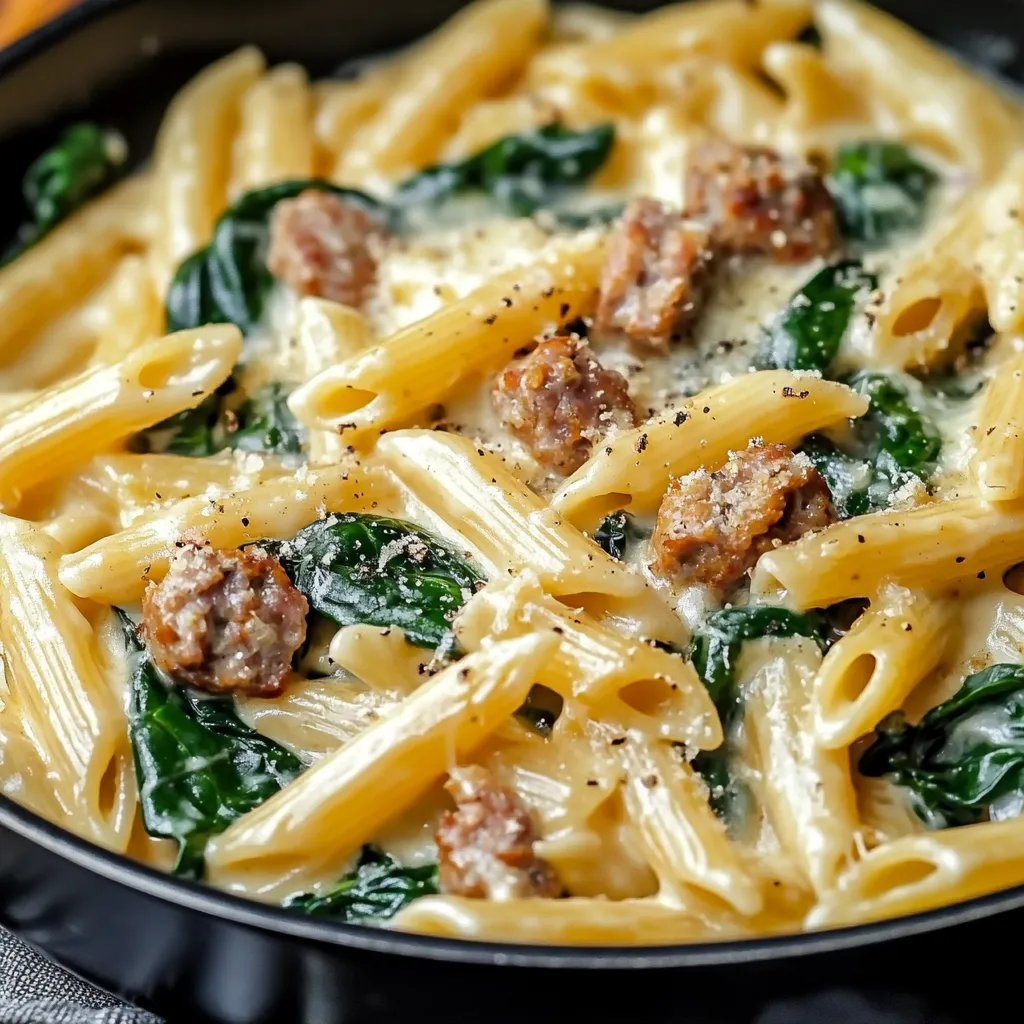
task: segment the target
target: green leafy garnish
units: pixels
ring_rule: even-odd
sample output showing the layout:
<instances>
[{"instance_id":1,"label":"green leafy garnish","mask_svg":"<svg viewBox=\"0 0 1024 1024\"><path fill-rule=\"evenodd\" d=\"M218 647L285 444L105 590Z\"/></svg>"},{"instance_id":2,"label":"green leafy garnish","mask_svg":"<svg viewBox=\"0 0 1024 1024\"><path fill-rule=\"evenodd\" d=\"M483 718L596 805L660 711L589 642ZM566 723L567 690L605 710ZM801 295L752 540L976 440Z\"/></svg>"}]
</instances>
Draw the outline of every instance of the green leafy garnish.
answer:
<instances>
[{"instance_id":1,"label":"green leafy garnish","mask_svg":"<svg viewBox=\"0 0 1024 1024\"><path fill-rule=\"evenodd\" d=\"M266 299L275 281L266 265L270 216L277 202L295 197L308 189L327 191L363 209L385 224L391 219L386 206L362 192L338 187L318 178L283 182L248 192L235 201L219 218L209 246L186 259L179 268L169 290L166 307L167 331L176 331L214 322L234 323L246 337L256 332L262 319Z\"/></svg>"},{"instance_id":2,"label":"green leafy garnish","mask_svg":"<svg viewBox=\"0 0 1024 1024\"><path fill-rule=\"evenodd\" d=\"M430 534L400 520L355 513L333 515L303 528L294 539L275 548L284 567L314 610L342 626L358 623L402 628L408 641L418 646L449 649L452 643L451 621L483 579L467 559Z\"/></svg>"},{"instance_id":3,"label":"green leafy garnish","mask_svg":"<svg viewBox=\"0 0 1024 1024\"><path fill-rule=\"evenodd\" d=\"M619 510L606 516L594 533L594 539L610 556L619 560L624 560L628 549L636 541L645 539L649 534L637 524L634 516L624 510Z\"/></svg>"},{"instance_id":4,"label":"green leafy garnish","mask_svg":"<svg viewBox=\"0 0 1024 1024\"><path fill-rule=\"evenodd\" d=\"M403 207L439 204L455 196L482 191L515 215L526 216L566 195L570 187L581 185L607 161L615 136L614 125L607 124L576 132L555 123L521 134L506 136L463 161L432 166L414 175L399 185L395 197L396 203Z\"/></svg>"},{"instance_id":5,"label":"green leafy garnish","mask_svg":"<svg viewBox=\"0 0 1024 1024\"><path fill-rule=\"evenodd\" d=\"M134 447L139 450L198 457L210 456L226 450L262 452L284 455L300 454L303 450L303 430L288 408L287 401L288 394L279 383L268 384L240 402L233 390L234 382L230 380L227 385L210 395L194 408L180 412L137 436Z\"/></svg>"},{"instance_id":6,"label":"green leafy garnish","mask_svg":"<svg viewBox=\"0 0 1024 1024\"><path fill-rule=\"evenodd\" d=\"M843 145L837 152L828 184L834 198L841 228L848 238L871 245L883 245L895 234L918 227L924 218L929 198L939 179L933 170L920 162L901 144L882 141L866 141Z\"/></svg>"},{"instance_id":7,"label":"green leafy garnish","mask_svg":"<svg viewBox=\"0 0 1024 1024\"><path fill-rule=\"evenodd\" d=\"M764 348L759 361L764 367L797 370L815 370L825 373L836 358L860 297L877 288L877 277L865 272L857 260L846 260L822 269L794 295L768 332Z\"/></svg>"},{"instance_id":8,"label":"green leafy garnish","mask_svg":"<svg viewBox=\"0 0 1024 1024\"><path fill-rule=\"evenodd\" d=\"M909 790L915 811L930 828L940 828L1017 815L1024 807L1024 665L997 664L969 676L953 697L929 711L917 725L910 725L898 710L878 724L874 742L862 754L858 770L867 777L886 777Z\"/></svg>"},{"instance_id":9,"label":"green leafy garnish","mask_svg":"<svg viewBox=\"0 0 1024 1024\"><path fill-rule=\"evenodd\" d=\"M207 840L278 792L301 772L302 764L294 754L246 726L235 714L231 699L201 696L191 690L166 686L147 654L130 619L119 610L130 662L128 726L133 749L144 825L149 836L176 840L180 848L174 872L194 879L201 877Z\"/></svg>"},{"instance_id":10,"label":"green leafy garnish","mask_svg":"<svg viewBox=\"0 0 1024 1024\"><path fill-rule=\"evenodd\" d=\"M332 888L322 895L304 894L290 899L285 906L303 913L350 923L374 923L388 920L414 900L422 896L438 894L439 890L437 864L428 864L416 867L404 867L388 855L371 846L364 845L357 868L348 873Z\"/></svg>"},{"instance_id":11,"label":"green leafy garnish","mask_svg":"<svg viewBox=\"0 0 1024 1024\"><path fill-rule=\"evenodd\" d=\"M734 683L736 667L744 642L771 637L805 636L821 641L825 624L817 612L798 613L784 608L769 606L747 606L722 610L710 615L701 630L695 633L691 641L690 658L720 713L735 703Z\"/></svg>"},{"instance_id":12,"label":"green leafy garnish","mask_svg":"<svg viewBox=\"0 0 1024 1024\"><path fill-rule=\"evenodd\" d=\"M851 422L849 433L841 445L823 435L809 435L801 447L825 479L839 515L847 518L886 507L893 493L915 478L927 482L934 470L941 448L941 437L926 417L911 404L909 385L900 383L895 377L866 372L853 375L846 383L869 398L869 409L864 416Z\"/></svg>"},{"instance_id":13,"label":"green leafy garnish","mask_svg":"<svg viewBox=\"0 0 1024 1024\"><path fill-rule=\"evenodd\" d=\"M79 123L68 128L52 147L39 156L30 166L23 179L22 191L31 219L20 228L16 240L3 256L2 263L7 263L29 248L72 213L115 181L120 174L127 158L127 149L123 138L115 131L90 123Z\"/></svg>"},{"instance_id":14,"label":"green leafy garnish","mask_svg":"<svg viewBox=\"0 0 1024 1024\"><path fill-rule=\"evenodd\" d=\"M711 808L725 823L731 834L736 835L744 828L753 805L753 797L749 789L731 770L735 754L735 732L742 716L742 704L735 686L735 672L744 642L771 637L806 636L824 647L825 620L816 612L799 613L773 606L749 606L723 610L710 615L702 629L695 633L691 641L689 656L718 710L725 736L721 746L711 751L700 751L691 764L709 787Z\"/></svg>"}]
</instances>

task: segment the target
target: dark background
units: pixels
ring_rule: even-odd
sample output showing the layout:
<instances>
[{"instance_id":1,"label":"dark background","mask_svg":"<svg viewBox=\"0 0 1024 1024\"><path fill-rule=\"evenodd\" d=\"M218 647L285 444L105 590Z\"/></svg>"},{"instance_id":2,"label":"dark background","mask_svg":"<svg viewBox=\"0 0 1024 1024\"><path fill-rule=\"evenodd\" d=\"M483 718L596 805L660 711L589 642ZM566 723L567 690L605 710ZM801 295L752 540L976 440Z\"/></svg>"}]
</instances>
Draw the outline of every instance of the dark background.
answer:
<instances>
[{"instance_id":1,"label":"dark background","mask_svg":"<svg viewBox=\"0 0 1024 1024\"><path fill-rule=\"evenodd\" d=\"M1023 910L918 936L824 954L810 941L787 959L658 970L623 969L613 956L588 970L481 966L358 953L216 922L188 907L142 895L65 860L81 846L61 835L41 847L17 832L19 816L0 797L0 921L95 978L182 1024L212 1020L254 1024L317 1024L403 1020L489 1021L608 1020L705 1024L973 1024L1010 1013L1014 1016ZM0 191L16 197L24 167L64 123L83 113L124 130L134 154L147 153L161 114L174 91L200 66L243 41L260 44L271 61L297 58L317 74L328 72L346 58L398 45L427 31L462 4L453 0L89 0L0 55ZM885 6L927 34L1010 78L1024 79L1024 8L1019 0L895 0ZM16 201L0 203L0 238L11 233L22 216ZM653 5L637 0L613 5L641 10ZM106 857L107 875L123 870Z\"/></svg>"}]
</instances>

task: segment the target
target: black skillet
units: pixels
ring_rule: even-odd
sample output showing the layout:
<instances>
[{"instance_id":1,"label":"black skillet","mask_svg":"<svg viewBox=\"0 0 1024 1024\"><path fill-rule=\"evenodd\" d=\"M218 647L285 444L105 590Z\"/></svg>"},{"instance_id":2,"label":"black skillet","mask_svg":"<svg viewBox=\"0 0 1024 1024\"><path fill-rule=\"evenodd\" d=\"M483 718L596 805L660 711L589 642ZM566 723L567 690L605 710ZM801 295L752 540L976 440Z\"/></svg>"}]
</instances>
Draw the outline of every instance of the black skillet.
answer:
<instances>
[{"instance_id":1,"label":"black skillet","mask_svg":"<svg viewBox=\"0 0 1024 1024\"><path fill-rule=\"evenodd\" d=\"M901 1003L892 992L928 992L931 1007L897 1019L929 1024L948 1019L979 1021L986 989L1008 986L1000 998L1013 1005L1024 887L909 918L826 933L709 945L609 949L516 947L415 937L307 919L172 879L80 841L0 797L0 923L82 975L177 1022L232 1024L314 1024L370 1020L525 1021L541 1019L643 1020L791 1024L796 1010L762 1010L768 1001L836 986L882 991L889 1011ZM84 114L122 129L136 154L148 153L161 112L176 89L204 63L243 42L257 43L271 60L297 59L320 75L348 58L397 46L431 29L461 5L457 0L378 0L366 5L334 0L89 0L0 54L0 195L0 237L9 236L17 224L19 178L30 160L63 124ZM1013 80L1024 81L1024 7L1019 0L894 0L883 5L919 29ZM805 1019L830 1024L837 1004L825 1001ZM643 0L626 0L615 5L640 10L656 6ZM877 1015L857 1020L895 1020Z\"/></svg>"}]
</instances>

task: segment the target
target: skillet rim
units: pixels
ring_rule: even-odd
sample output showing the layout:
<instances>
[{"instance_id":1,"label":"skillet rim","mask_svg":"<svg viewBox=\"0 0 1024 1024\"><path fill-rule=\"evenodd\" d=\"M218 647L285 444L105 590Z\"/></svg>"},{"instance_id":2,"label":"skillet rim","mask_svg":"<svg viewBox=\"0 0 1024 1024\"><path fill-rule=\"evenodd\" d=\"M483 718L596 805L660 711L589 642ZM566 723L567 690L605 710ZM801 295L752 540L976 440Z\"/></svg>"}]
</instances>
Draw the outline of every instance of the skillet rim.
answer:
<instances>
[{"instance_id":1,"label":"skillet rim","mask_svg":"<svg viewBox=\"0 0 1024 1024\"><path fill-rule=\"evenodd\" d=\"M942 907L890 919L828 930L698 943L643 946L519 944L414 934L301 916L282 907L264 904L170 875L101 848L65 830L0 794L0 830L6 829L74 865L145 896L180 905L189 911L294 939L335 947L466 964L571 969L650 969L751 964L812 954L836 952L921 935L980 920L1024 907L1024 884ZM0 78L43 53L47 48L106 13L135 4L139 0L82 0L0 51Z\"/></svg>"}]
</instances>

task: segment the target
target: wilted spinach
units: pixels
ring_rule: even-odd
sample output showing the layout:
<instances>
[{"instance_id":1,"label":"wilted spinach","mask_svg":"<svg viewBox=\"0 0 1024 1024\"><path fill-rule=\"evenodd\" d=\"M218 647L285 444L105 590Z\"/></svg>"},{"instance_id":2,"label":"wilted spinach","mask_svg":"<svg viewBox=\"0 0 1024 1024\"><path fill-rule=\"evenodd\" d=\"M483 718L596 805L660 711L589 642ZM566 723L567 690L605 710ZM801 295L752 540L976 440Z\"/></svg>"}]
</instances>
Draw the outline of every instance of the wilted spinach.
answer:
<instances>
[{"instance_id":1,"label":"wilted spinach","mask_svg":"<svg viewBox=\"0 0 1024 1024\"><path fill-rule=\"evenodd\" d=\"M825 373L836 358L860 297L877 288L877 277L864 271L859 261L846 260L822 269L795 294L769 330L759 361L764 367L797 370L816 370Z\"/></svg>"},{"instance_id":2,"label":"wilted spinach","mask_svg":"<svg viewBox=\"0 0 1024 1024\"><path fill-rule=\"evenodd\" d=\"M167 686L148 657L131 620L121 612L130 671L128 725L133 749L143 821L148 835L177 841L180 851L173 871L186 877L201 878L206 841L280 790L298 775L303 765L293 753L249 728L236 716L231 699L202 696L190 690Z\"/></svg>"},{"instance_id":3,"label":"wilted spinach","mask_svg":"<svg viewBox=\"0 0 1024 1024\"><path fill-rule=\"evenodd\" d=\"M744 642L763 638L799 636L810 637L821 643L825 626L824 619L816 612L801 613L775 606L748 606L723 610L710 615L702 629L694 634L690 648L690 658L720 712L736 702L734 687L736 667Z\"/></svg>"},{"instance_id":4,"label":"wilted spinach","mask_svg":"<svg viewBox=\"0 0 1024 1024\"><path fill-rule=\"evenodd\" d=\"M427 532L400 520L355 513L336 514L305 527L290 541L277 545L275 550L285 568L314 611L326 616L341 626L359 623L403 629L407 640L416 645L431 648L447 648L452 644L451 621L483 580L470 561Z\"/></svg>"},{"instance_id":5,"label":"wilted spinach","mask_svg":"<svg viewBox=\"0 0 1024 1024\"><path fill-rule=\"evenodd\" d=\"M634 542L645 539L649 536L648 532L638 526L634 516L624 510L618 510L607 515L594 533L594 539L610 556L619 560L624 560L628 550Z\"/></svg>"},{"instance_id":6,"label":"wilted spinach","mask_svg":"<svg viewBox=\"0 0 1024 1024\"><path fill-rule=\"evenodd\" d=\"M524 216L554 202L574 186L581 185L605 163L611 151L615 136L614 125L606 124L576 132L556 123L521 134L506 136L465 160L429 167L401 183L396 191L395 202L404 208L441 203L455 196L473 192L484 192L513 214Z\"/></svg>"},{"instance_id":7,"label":"wilted spinach","mask_svg":"<svg viewBox=\"0 0 1024 1024\"><path fill-rule=\"evenodd\" d=\"M68 128L51 148L42 153L31 165L23 178L22 191L31 219L20 228L16 239L3 256L2 263L8 262L26 250L87 201L105 189L117 179L127 158L127 150L123 138L113 130L90 123L79 123Z\"/></svg>"},{"instance_id":8,"label":"wilted spinach","mask_svg":"<svg viewBox=\"0 0 1024 1024\"><path fill-rule=\"evenodd\" d=\"M911 405L909 386L890 376L864 372L850 377L846 383L869 398L869 409L864 416L851 422L849 434L841 446L824 435L809 435L801 447L825 479L840 517L847 518L885 507L893 493L914 478L927 482L932 473L941 450L941 437L924 414Z\"/></svg>"},{"instance_id":9,"label":"wilted spinach","mask_svg":"<svg viewBox=\"0 0 1024 1024\"><path fill-rule=\"evenodd\" d=\"M1024 664L997 664L969 676L953 697L929 711L917 725L910 725L899 710L886 717L876 728L875 740L862 754L858 770L867 777L886 777L909 790L915 811L931 829L974 823L991 817L1018 815L1024 805Z\"/></svg>"},{"instance_id":10,"label":"wilted spinach","mask_svg":"<svg viewBox=\"0 0 1024 1024\"><path fill-rule=\"evenodd\" d=\"M903 144L881 141L866 141L843 145L837 152L828 184L835 201L841 228L848 238L871 245L884 244L896 233L918 227L923 220L929 198L939 179L934 170L919 162Z\"/></svg>"},{"instance_id":11,"label":"wilted spinach","mask_svg":"<svg viewBox=\"0 0 1024 1024\"><path fill-rule=\"evenodd\" d=\"M309 189L325 191L361 208L386 224L392 215L386 206L362 192L339 187L318 178L283 182L248 192L235 201L219 218L209 246L186 259L179 268L169 290L166 307L167 330L172 331L195 327L212 322L234 323L247 337L255 333L261 321L267 296L275 281L266 264L271 212L278 202L292 198Z\"/></svg>"},{"instance_id":12,"label":"wilted spinach","mask_svg":"<svg viewBox=\"0 0 1024 1024\"><path fill-rule=\"evenodd\" d=\"M270 383L239 402L231 379L226 385L206 398L196 407L178 413L136 437L134 447L138 450L199 457L208 456L227 450L263 452L281 455L298 454L303 451L303 430L287 406L288 394L279 383Z\"/></svg>"},{"instance_id":13,"label":"wilted spinach","mask_svg":"<svg viewBox=\"0 0 1024 1024\"><path fill-rule=\"evenodd\" d=\"M368 845L363 847L358 865L323 895L305 894L290 899L284 906L306 914L352 923L374 923L388 920L414 900L422 896L438 894L439 890L437 864L429 864L413 867L404 867L388 855Z\"/></svg>"},{"instance_id":14,"label":"wilted spinach","mask_svg":"<svg viewBox=\"0 0 1024 1024\"><path fill-rule=\"evenodd\" d=\"M816 612L798 613L783 608L767 606L749 606L718 611L709 616L703 628L695 633L691 641L689 656L718 710L724 733L723 744L714 750L699 752L691 764L709 787L711 807L734 835L743 829L754 799L747 786L735 776L731 766L735 755L733 735L742 715L742 704L735 687L735 672L743 644L748 641L771 637L806 636L824 647L825 620Z\"/></svg>"},{"instance_id":15,"label":"wilted spinach","mask_svg":"<svg viewBox=\"0 0 1024 1024\"><path fill-rule=\"evenodd\" d=\"M563 698L556 692L542 685L537 684L532 686L525 702L515 713L522 723L541 736L549 736L564 707Z\"/></svg>"}]
</instances>

